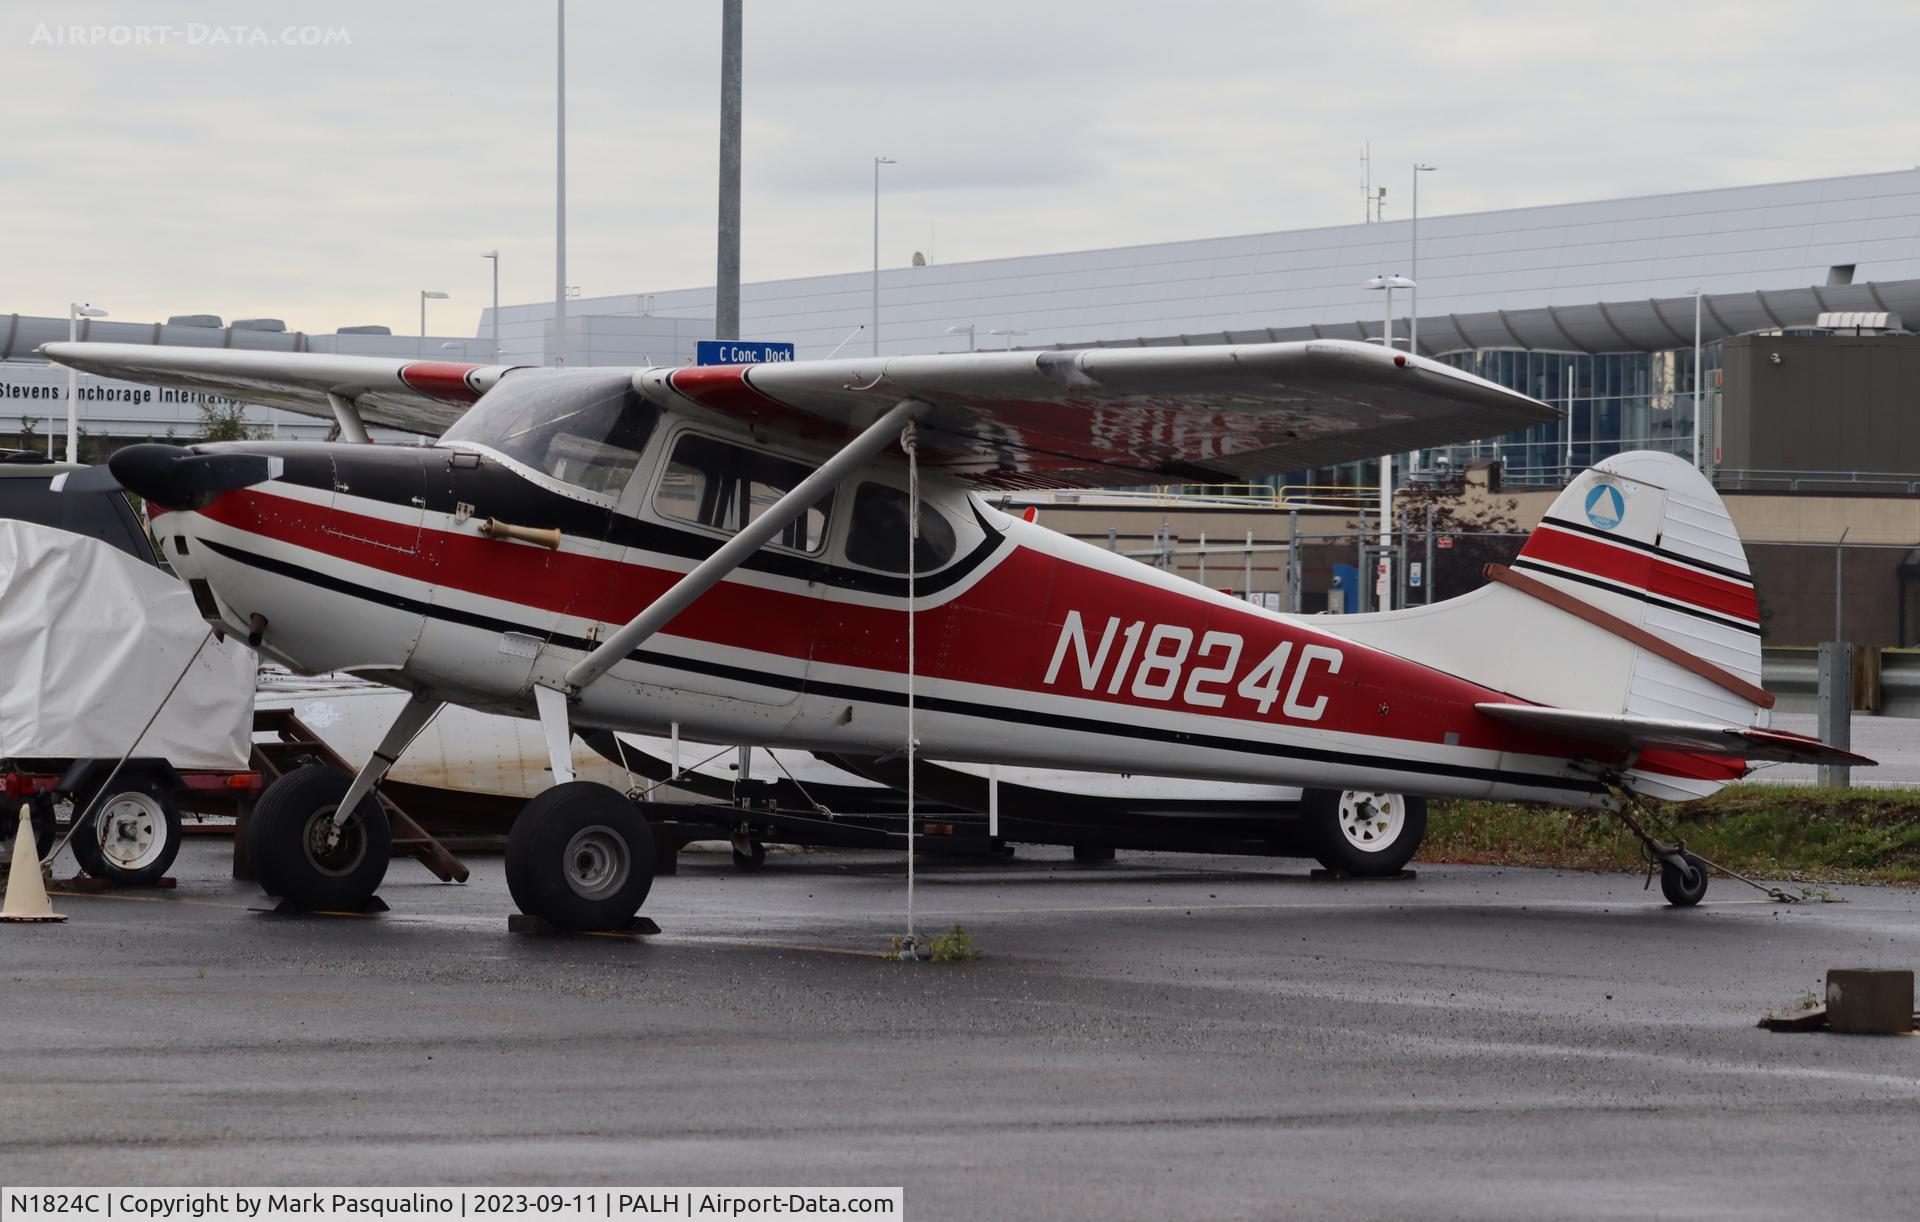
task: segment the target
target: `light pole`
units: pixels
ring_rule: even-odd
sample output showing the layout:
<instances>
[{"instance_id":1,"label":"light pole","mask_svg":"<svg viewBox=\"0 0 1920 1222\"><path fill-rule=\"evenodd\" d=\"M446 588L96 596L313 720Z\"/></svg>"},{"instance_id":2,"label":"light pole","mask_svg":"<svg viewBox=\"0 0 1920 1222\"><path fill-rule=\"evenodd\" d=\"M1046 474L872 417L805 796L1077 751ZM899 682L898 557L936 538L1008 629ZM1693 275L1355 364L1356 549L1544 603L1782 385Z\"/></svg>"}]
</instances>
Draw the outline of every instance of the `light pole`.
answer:
<instances>
[{"instance_id":1,"label":"light pole","mask_svg":"<svg viewBox=\"0 0 1920 1222\"><path fill-rule=\"evenodd\" d=\"M1701 469L1702 447L1701 413L1703 372L1702 367L1702 317L1703 295L1701 289L1695 288L1694 364L1693 373L1693 464L1697 469Z\"/></svg>"},{"instance_id":2,"label":"light pole","mask_svg":"<svg viewBox=\"0 0 1920 1222\"><path fill-rule=\"evenodd\" d=\"M554 311L556 352L552 354L554 365L564 365L567 309L566 236L565 8L564 0L557 0L556 164L555 299Z\"/></svg>"},{"instance_id":3,"label":"light pole","mask_svg":"<svg viewBox=\"0 0 1920 1222\"><path fill-rule=\"evenodd\" d=\"M424 341L427 335L426 302L430 299L448 299L448 294L441 291L433 291L421 289L419 293L420 301L420 333L421 341L419 347L420 355L424 357Z\"/></svg>"},{"instance_id":4,"label":"light pole","mask_svg":"<svg viewBox=\"0 0 1920 1222\"><path fill-rule=\"evenodd\" d=\"M1412 177L1412 192L1410 270L1410 278L1416 282L1410 292L1410 334L1408 350L1410 354L1418 355L1418 323L1419 313L1417 297L1418 266L1418 198L1420 175L1426 172L1433 172L1437 167L1421 163L1414 163ZM1408 453L1408 474L1412 474L1417 465L1418 450Z\"/></svg>"},{"instance_id":5,"label":"light pole","mask_svg":"<svg viewBox=\"0 0 1920 1222\"><path fill-rule=\"evenodd\" d=\"M968 324L964 326L949 326L946 330L946 334L953 335L966 334L968 341L968 353L976 352L976 324Z\"/></svg>"},{"instance_id":6,"label":"light pole","mask_svg":"<svg viewBox=\"0 0 1920 1222\"><path fill-rule=\"evenodd\" d=\"M1387 568L1393 533L1393 455L1389 453L1381 456L1379 493L1381 568L1378 580L1376 606L1381 610L1391 609L1391 575ZM1388 352L1393 349L1392 323L1393 319L1392 297L1394 288L1416 288L1415 280L1395 274L1372 277L1364 283L1364 287L1385 292L1385 314L1382 341Z\"/></svg>"},{"instance_id":7,"label":"light pole","mask_svg":"<svg viewBox=\"0 0 1920 1222\"><path fill-rule=\"evenodd\" d=\"M70 464L78 463L77 450L77 370L69 365L68 372L67 416L68 420L66 451L66 461ZM107 311L87 304L70 302L69 331L69 342L78 341L78 321L81 317L94 318L107 316Z\"/></svg>"},{"instance_id":8,"label":"light pole","mask_svg":"<svg viewBox=\"0 0 1920 1222\"><path fill-rule=\"evenodd\" d=\"M880 168L884 165L897 164L895 159L877 155L874 159L873 188L873 258L871 288L871 311L872 351L874 356L879 356L879 208Z\"/></svg>"},{"instance_id":9,"label":"light pole","mask_svg":"<svg viewBox=\"0 0 1920 1222\"><path fill-rule=\"evenodd\" d=\"M481 257L490 261L492 265L492 298L493 308L491 317L492 347L492 359L497 363L500 358L499 276L499 250L495 250L482 253Z\"/></svg>"},{"instance_id":10,"label":"light pole","mask_svg":"<svg viewBox=\"0 0 1920 1222\"><path fill-rule=\"evenodd\" d=\"M1435 171L1437 167L1416 162L1413 168L1411 227L1410 278L1414 281L1410 297L1410 331L1409 352L1417 355L1418 307L1417 303L1418 255L1418 197L1420 173Z\"/></svg>"},{"instance_id":11,"label":"light pole","mask_svg":"<svg viewBox=\"0 0 1920 1222\"><path fill-rule=\"evenodd\" d=\"M989 331L989 335L1005 337L1004 351L1012 351L1012 338L1029 334L1023 329L1012 328L997 328Z\"/></svg>"}]
</instances>

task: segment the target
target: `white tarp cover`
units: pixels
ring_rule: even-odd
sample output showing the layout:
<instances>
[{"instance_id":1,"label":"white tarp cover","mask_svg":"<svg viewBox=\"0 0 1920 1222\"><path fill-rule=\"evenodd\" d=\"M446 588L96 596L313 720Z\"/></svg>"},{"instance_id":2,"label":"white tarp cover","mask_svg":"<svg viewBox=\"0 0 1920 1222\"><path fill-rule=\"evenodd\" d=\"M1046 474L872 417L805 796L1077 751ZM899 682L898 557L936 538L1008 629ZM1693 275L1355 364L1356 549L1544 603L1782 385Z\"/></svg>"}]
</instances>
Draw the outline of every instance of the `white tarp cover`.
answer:
<instances>
[{"instance_id":1,"label":"white tarp cover","mask_svg":"<svg viewBox=\"0 0 1920 1222\"><path fill-rule=\"evenodd\" d=\"M57 529L0 519L0 758L120 758L208 633L185 583L100 541ZM134 754L168 759L178 769L244 770L248 763L257 660L251 649L231 639L208 641Z\"/></svg>"}]
</instances>

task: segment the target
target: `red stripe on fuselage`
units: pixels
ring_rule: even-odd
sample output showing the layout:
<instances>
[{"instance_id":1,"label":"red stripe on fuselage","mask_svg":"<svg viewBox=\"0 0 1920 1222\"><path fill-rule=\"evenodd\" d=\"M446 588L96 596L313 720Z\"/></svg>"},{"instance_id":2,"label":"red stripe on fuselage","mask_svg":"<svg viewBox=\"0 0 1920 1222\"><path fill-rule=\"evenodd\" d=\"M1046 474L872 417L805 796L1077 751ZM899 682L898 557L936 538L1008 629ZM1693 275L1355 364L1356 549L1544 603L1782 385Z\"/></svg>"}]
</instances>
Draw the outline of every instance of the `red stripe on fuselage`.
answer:
<instances>
[{"instance_id":1,"label":"red stripe on fuselage","mask_svg":"<svg viewBox=\"0 0 1920 1222\"><path fill-rule=\"evenodd\" d=\"M1125 709L1158 709L1205 718L1216 726L1269 723L1440 745L1452 734L1458 747L1563 757L1595 754L1592 748L1494 721L1472 708L1501 694L1422 666L1246 610L1221 605L1015 545L964 594L918 612L918 672L924 677L1096 701ZM547 613L619 625L658 596L682 574L650 565L511 543L246 490L223 495L202 513L232 528L410 579ZM724 581L669 623L672 634L714 645L833 665L902 673L905 655L905 611ZM1338 674L1316 666L1299 694L1303 704L1327 697L1324 715L1313 721L1286 716L1278 700L1264 717L1236 685L1283 642L1291 642L1293 665L1306 644L1329 645L1343 654ZM1123 630L1134 622L1144 624L1131 659L1137 669L1157 623L1190 629L1192 640L1173 699L1136 697L1130 680L1108 691L1123 649ZM1121 621L1093 689L1084 688L1071 650L1053 686L1043 682L1069 610L1079 612L1090 650L1097 648L1111 618ZM1227 650L1198 653L1208 630L1232 633L1244 642L1233 673L1201 688L1227 697L1223 709L1191 704L1183 696L1195 669L1223 664Z\"/></svg>"},{"instance_id":2,"label":"red stripe on fuselage","mask_svg":"<svg viewBox=\"0 0 1920 1222\"><path fill-rule=\"evenodd\" d=\"M1757 598L1752 587L1669 562L1651 554L1556 529L1545 522L1531 535L1520 556L1562 566L1624 584L1658 597L1735 618L1751 624L1758 624Z\"/></svg>"}]
</instances>

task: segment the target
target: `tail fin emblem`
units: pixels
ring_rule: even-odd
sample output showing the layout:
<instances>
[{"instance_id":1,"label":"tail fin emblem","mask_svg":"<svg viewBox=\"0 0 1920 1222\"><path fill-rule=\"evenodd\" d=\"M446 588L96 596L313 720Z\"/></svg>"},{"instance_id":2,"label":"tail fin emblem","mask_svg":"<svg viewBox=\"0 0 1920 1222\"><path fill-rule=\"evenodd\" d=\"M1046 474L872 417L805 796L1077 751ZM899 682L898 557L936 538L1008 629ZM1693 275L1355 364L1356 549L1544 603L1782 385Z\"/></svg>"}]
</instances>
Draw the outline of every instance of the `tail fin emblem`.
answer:
<instances>
[{"instance_id":1,"label":"tail fin emblem","mask_svg":"<svg viewBox=\"0 0 1920 1222\"><path fill-rule=\"evenodd\" d=\"M1585 500L1585 511L1589 522L1597 528L1610 530L1618 526L1624 515L1624 497L1617 487L1608 483L1600 483L1590 490Z\"/></svg>"}]
</instances>

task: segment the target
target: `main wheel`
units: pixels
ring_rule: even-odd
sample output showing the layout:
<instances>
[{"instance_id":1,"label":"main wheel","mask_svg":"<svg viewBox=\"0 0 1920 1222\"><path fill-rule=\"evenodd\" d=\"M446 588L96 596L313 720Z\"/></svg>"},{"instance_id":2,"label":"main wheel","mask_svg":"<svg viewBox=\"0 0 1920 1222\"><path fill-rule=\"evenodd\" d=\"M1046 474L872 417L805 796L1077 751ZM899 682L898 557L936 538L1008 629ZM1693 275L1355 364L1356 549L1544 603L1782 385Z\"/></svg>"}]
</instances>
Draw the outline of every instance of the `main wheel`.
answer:
<instances>
[{"instance_id":1,"label":"main wheel","mask_svg":"<svg viewBox=\"0 0 1920 1222\"><path fill-rule=\"evenodd\" d=\"M333 818L352 783L352 775L341 769L315 765L290 771L266 789L255 806L248 836L250 857L255 876L264 890L306 909L360 909L372 898L387 871L392 851L391 830L385 813L374 794L363 799L341 827L335 827Z\"/></svg>"},{"instance_id":2,"label":"main wheel","mask_svg":"<svg viewBox=\"0 0 1920 1222\"><path fill-rule=\"evenodd\" d=\"M1688 907L1698 904L1706 892L1708 884L1708 868L1702 859L1690 853L1682 853L1687 869L1682 869L1674 864L1663 861L1661 865L1661 884L1663 893L1669 904L1676 907Z\"/></svg>"},{"instance_id":3,"label":"main wheel","mask_svg":"<svg viewBox=\"0 0 1920 1222\"><path fill-rule=\"evenodd\" d=\"M181 843L181 814L171 795L159 783L137 780L116 783L113 792L103 794L93 801L71 841L76 860L88 874L124 886L147 886L161 879L176 857Z\"/></svg>"},{"instance_id":4,"label":"main wheel","mask_svg":"<svg viewBox=\"0 0 1920 1222\"><path fill-rule=\"evenodd\" d=\"M1427 807L1425 798L1372 790L1306 790L1302 804L1314 857L1327 869L1365 877L1391 876L1400 872L1416 852L1426 831Z\"/></svg>"},{"instance_id":5,"label":"main wheel","mask_svg":"<svg viewBox=\"0 0 1920 1222\"><path fill-rule=\"evenodd\" d=\"M552 787L529 801L513 824L506 852L506 873L510 892L520 911L543 919L560 929L578 932L616 930L627 927L647 896L654 876L654 845L646 817L622 794L606 785L577 780Z\"/></svg>"}]
</instances>

